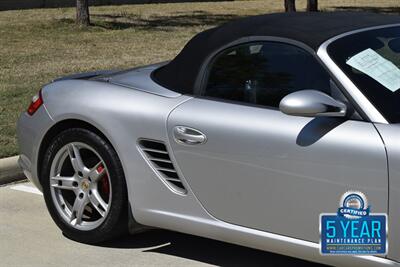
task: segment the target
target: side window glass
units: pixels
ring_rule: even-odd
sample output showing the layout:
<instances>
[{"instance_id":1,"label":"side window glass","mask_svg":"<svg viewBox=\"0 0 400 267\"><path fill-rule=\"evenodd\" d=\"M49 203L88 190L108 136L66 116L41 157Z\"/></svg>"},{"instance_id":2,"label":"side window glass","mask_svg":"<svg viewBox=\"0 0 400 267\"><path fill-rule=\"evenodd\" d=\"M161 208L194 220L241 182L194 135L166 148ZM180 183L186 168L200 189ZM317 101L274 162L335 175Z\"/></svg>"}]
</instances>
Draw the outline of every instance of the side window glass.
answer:
<instances>
[{"instance_id":1,"label":"side window glass","mask_svg":"<svg viewBox=\"0 0 400 267\"><path fill-rule=\"evenodd\" d=\"M282 98L291 93L299 90L312 89L322 91L331 95L331 82L328 74L310 53L296 46L277 42L262 42L258 43L251 43L238 46L228 49L217 56L213 62L209 71L207 84L202 95L233 101L237 101L277 108Z\"/></svg>"}]
</instances>

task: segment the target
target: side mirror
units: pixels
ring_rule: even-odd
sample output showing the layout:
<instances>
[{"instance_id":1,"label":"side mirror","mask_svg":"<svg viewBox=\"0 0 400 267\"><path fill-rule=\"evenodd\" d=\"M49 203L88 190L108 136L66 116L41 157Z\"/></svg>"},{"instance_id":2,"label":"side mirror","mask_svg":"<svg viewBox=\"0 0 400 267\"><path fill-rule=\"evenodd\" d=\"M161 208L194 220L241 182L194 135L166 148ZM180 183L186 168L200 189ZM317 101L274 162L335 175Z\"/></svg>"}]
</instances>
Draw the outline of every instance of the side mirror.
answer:
<instances>
[{"instance_id":1,"label":"side mirror","mask_svg":"<svg viewBox=\"0 0 400 267\"><path fill-rule=\"evenodd\" d=\"M326 94L322 92L314 90L302 90L290 94L283 98L280 103L279 107L280 111L288 115L310 117L345 117L347 110L347 106L343 103L334 99Z\"/></svg>"}]
</instances>

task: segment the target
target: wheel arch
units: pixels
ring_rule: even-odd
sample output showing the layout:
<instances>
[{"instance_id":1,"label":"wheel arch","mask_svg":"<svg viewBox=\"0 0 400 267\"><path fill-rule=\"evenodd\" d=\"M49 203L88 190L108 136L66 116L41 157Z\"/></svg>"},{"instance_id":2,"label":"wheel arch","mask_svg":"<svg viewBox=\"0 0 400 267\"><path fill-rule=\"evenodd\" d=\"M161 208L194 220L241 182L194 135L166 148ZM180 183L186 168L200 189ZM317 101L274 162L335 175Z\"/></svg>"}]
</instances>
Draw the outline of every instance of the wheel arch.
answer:
<instances>
[{"instance_id":1,"label":"wheel arch","mask_svg":"<svg viewBox=\"0 0 400 267\"><path fill-rule=\"evenodd\" d=\"M42 166L44 158L45 153L52 140L60 133L65 130L71 128L80 128L85 129L91 131L95 133L105 140L116 152L119 158L118 152L115 147L110 140L102 131L92 124L80 119L65 119L60 121L55 124L47 131L42 140L39 148L37 164L37 170L39 182L43 186L41 179ZM128 217L128 231L132 234L144 231L149 228L137 223L132 213L131 204L128 197L128 209L127 213ZM124 168L124 164L121 162L125 179L124 180L127 190L129 191Z\"/></svg>"}]
</instances>

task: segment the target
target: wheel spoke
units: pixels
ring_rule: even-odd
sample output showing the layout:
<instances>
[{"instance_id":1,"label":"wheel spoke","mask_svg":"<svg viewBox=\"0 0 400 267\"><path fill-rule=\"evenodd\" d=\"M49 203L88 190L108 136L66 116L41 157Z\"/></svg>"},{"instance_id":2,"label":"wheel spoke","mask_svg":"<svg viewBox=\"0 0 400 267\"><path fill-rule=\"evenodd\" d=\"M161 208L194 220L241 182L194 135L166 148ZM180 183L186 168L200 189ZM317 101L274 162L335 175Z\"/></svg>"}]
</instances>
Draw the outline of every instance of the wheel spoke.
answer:
<instances>
[{"instance_id":1,"label":"wheel spoke","mask_svg":"<svg viewBox=\"0 0 400 267\"><path fill-rule=\"evenodd\" d=\"M104 167L104 165L101 160L100 162L95 165L91 170L90 168L89 177L93 180L91 181L96 182L100 180L106 173L106 171Z\"/></svg>"},{"instance_id":2,"label":"wheel spoke","mask_svg":"<svg viewBox=\"0 0 400 267\"><path fill-rule=\"evenodd\" d=\"M87 204L87 197L85 196L82 198L81 199L78 195L76 198L73 206L72 209L71 217L70 218L71 224L75 225L79 225L82 223L83 213Z\"/></svg>"},{"instance_id":3,"label":"wheel spoke","mask_svg":"<svg viewBox=\"0 0 400 267\"><path fill-rule=\"evenodd\" d=\"M69 144L68 147L68 151L72 166L76 172L82 172L82 174L87 174L89 171L89 169L85 166L83 161L78 147L74 144Z\"/></svg>"},{"instance_id":4,"label":"wheel spoke","mask_svg":"<svg viewBox=\"0 0 400 267\"><path fill-rule=\"evenodd\" d=\"M89 199L94 208L95 208L102 217L104 217L106 212L108 208L108 204L106 203L105 202L100 195L97 190L92 190L92 194L89 195Z\"/></svg>"},{"instance_id":5,"label":"wheel spoke","mask_svg":"<svg viewBox=\"0 0 400 267\"><path fill-rule=\"evenodd\" d=\"M63 147L55 156L52 162L49 182L52 198L57 207L57 209L64 221L74 228L78 229L89 230L94 229L104 221L109 211L112 199L111 188L111 183L105 163L96 150L91 147L87 144L82 142L71 142Z\"/></svg>"},{"instance_id":6,"label":"wheel spoke","mask_svg":"<svg viewBox=\"0 0 400 267\"><path fill-rule=\"evenodd\" d=\"M78 185L78 182L75 177L67 177L61 176L57 175L59 176L51 177L51 186L60 189L71 190L75 190Z\"/></svg>"}]
</instances>

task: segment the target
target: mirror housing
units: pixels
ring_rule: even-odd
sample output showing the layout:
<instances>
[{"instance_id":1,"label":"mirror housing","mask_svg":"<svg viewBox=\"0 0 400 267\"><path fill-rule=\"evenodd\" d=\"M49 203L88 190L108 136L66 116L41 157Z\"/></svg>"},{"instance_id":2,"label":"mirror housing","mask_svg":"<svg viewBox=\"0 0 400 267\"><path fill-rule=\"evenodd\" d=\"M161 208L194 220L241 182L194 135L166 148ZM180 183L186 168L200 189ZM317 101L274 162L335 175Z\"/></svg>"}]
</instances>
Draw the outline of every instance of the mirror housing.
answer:
<instances>
[{"instance_id":1,"label":"mirror housing","mask_svg":"<svg viewBox=\"0 0 400 267\"><path fill-rule=\"evenodd\" d=\"M301 91L293 92L282 99L279 106L280 111L288 115L296 116L313 117L345 117L347 112L347 106L343 103L334 99L326 94L322 92L315 90L303 90Z\"/></svg>"}]
</instances>

